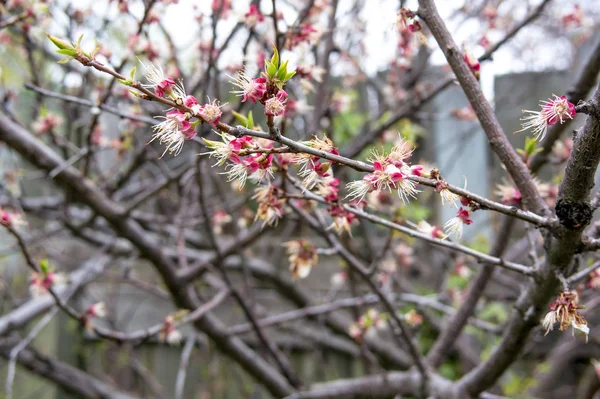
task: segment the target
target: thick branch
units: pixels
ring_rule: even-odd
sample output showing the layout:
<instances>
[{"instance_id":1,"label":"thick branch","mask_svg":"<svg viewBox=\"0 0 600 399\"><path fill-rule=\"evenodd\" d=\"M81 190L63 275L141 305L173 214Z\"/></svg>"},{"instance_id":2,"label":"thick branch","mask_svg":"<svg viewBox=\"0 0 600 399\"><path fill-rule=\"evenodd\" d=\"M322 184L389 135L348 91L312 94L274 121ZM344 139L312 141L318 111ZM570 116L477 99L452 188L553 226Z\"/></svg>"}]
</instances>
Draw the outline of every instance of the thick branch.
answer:
<instances>
[{"instance_id":1,"label":"thick branch","mask_svg":"<svg viewBox=\"0 0 600 399\"><path fill-rule=\"evenodd\" d=\"M419 14L428 26L439 45L465 93L479 120L492 148L506 168L523 196L524 205L528 209L537 213L544 213L547 207L539 194L527 167L512 146L505 135L489 103L485 97L478 82L470 68L464 60L463 55L456 44L440 16L432 0L419 0Z\"/></svg>"},{"instance_id":2,"label":"thick branch","mask_svg":"<svg viewBox=\"0 0 600 399\"><path fill-rule=\"evenodd\" d=\"M32 349L28 348L20 351L17 361L22 366L26 368L35 374L55 383L64 390L83 398L96 399L106 398L117 399L135 399L135 397L126 393L120 391L116 388L95 378L90 375L71 366L44 355ZM20 340L11 338L0 342L0 356L8 359L12 349Z\"/></svg>"},{"instance_id":3,"label":"thick branch","mask_svg":"<svg viewBox=\"0 0 600 399\"><path fill-rule=\"evenodd\" d=\"M540 281L530 283L515 306L508 323L502 340L488 360L473 370L459 381L459 387L470 394L475 395L493 385L520 353L531 329L537 325L549 299L556 294L559 284L556 274L566 274L580 245L582 234L591 217L591 212L588 215L590 194L596 169L600 160L600 120L594 114L588 117L584 126L575 138L573 150L567 164L564 178L559 188L559 198L557 202L557 214L563 226L554 236L546 235L545 247L547 252L546 261L540 268ZM596 91L591 102L596 108L600 102L600 86Z\"/></svg>"}]
</instances>

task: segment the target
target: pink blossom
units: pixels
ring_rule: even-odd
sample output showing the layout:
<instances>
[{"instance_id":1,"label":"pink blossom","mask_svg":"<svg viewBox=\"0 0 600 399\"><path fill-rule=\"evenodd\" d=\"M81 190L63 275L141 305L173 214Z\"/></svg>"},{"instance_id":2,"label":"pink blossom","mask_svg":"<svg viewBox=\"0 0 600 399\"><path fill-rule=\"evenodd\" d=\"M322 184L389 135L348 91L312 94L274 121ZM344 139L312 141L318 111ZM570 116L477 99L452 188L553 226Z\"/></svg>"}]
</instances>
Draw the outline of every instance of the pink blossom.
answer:
<instances>
[{"instance_id":1,"label":"pink blossom","mask_svg":"<svg viewBox=\"0 0 600 399\"><path fill-rule=\"evenodd\" d=\"M0 208L0 225L13 228L21 225L26 224L21 214L17 213L10 212Z\"/></svg>"},{"instance_id":2,"label":"pink blossom","mask_svg":"<svg viewBox=\"0 0 600 399\"><path fill-rule=\"evenodd\" d=\"M52 114L48 114L44 116L40 116L32 125L32 130L38 135L40 135L51 132L57 127L62 124L62 117Z\"/></svg>"},{"instance_id":3,"label":"pink blossom","mask_svg":"<svg viewBox=\"0 0 600 399\"><path fill-rule=\"evenodd\" d=\"M244 158L233 158L230 160L234 163L229 164L225 173L228 181L237 181L239 185L239 189L243 188L248 177L250 177L254 182L259 183L265 180L269 180L273 177L272 164L274 154L252 154Z\"/></svg>"},{"instance_id":4,"label":"pink blossom","mask_svg":"<svg viewBox=\"0 0 600 399\"><path fill-rule=\"evenodd\" d=\"M448 221L444 226L448 235L454 234L457 238L462 238L463 229L463 225L468 225L472 224L472 220L470 218L470 211L461 207L457 212L456 216Z\"/></svg>"},{"instance_id":5,"label":"pink blossom","mask_svg":"<svg viewBox=\"0 0 600 399\"><path fill-rule=\"evenodd\" d=\"M146 78L151 83L142 85L144 87L151 90L154 90L154 93L159 97L163 97L165 93L170 95L172 92L172 86L174 86L176 82L172 78L165 76L162 66L157 62L155 62L145 67L146 71Z\"/></svg>"},{"instance_id":6,"label":"pink blossom","mask_svg":"<svg viewBox=\"0 0 600 399\"><path fill-rule=\"evenodd\" d=\"M180 110L172 110L166 114L165 120L153 127L154 133L151 142L157 139L159 140L160 144L167 143L167 147L163 153L163 155L168 151L177 155L180 153L183 146L184 141L194 138L196 134L193 126L188 120L188 115Z\"/></svg>"},{"instance_id":7,"label":"pink blossom","mask_svg":"<svg viewBox=\"0 0 600 399\"><path fill-rule=\"evenodd\" d=\"M395 165L379 161L373 161L374 173L365 175L362 180L348 183L347 186L349 193L346 198L363 199L366 194L375 190L389 190L387 191L397 190L400 198L403 202L408 202L408 197L414 197L417 192L415 183L408 179L408 175Z\"/></svg>"},{"instance_id":8,"label":"pink blossom","mask_svg":"<svg viewBox=\"0 0 600 399\"><path fill-rule=\"evenodd\" d=\"M333 203L338 200L338 196L340 180L336 178L328 178L330 179L325 179L322 183L318 185L318 192L323 198L327 203Z\"/></svg>"},{"instance_id":9,"label":"pink blossom","mask_svg":"<svg viewBox=\"0 0 600 399\"><path fill-rule=\"evenodd\" d=\"M470 218L470 213L468 210L461 208L460 208L457 213L457 216L464 224L469 225L473 222L472 221Z\"/></svg>"},{"instance_id":10,"label":"pink blossom","mask_svg":"<svg viewBox=\"0 0 600 399\"><path fill-rule=\"evenodd\" d=\"M187 108L192 108L195 106L199 105L199 103L196 98L192 95L189 95L185 97L183 101L184 106L189 107Z\"/></svg>"},{"instance_id":11,"label":"pink blossom","mask_svg":"<svg viewBox=\"0 0 600 399\"><path fill-rule=\"evenodd\" d=\"M106 307L104 302L98 302L88 307L87 314L90 317L95 317L102 318L106 316Z\"/></svg>"},{"instance_id":12,"label":"pink blossom","mask_svg":"<svg viewBox=\"0 0 600 399\"><path fill-rule=\"evenodd\" d=\"M176 319L170 315L165 318L163 325L159 335L159 339L164 342L166 342L171 345L178 345L181 341L182 335L176 328L175 323Z\"/></svg>"},{"instance_id":13,"label":"pink blossom","mask_svg":"<svg viewBox=\"0 0 600 399\"><path fill-rule=\"evenodd\" d=\"M565 28L574 27L578 27L582 26L583 18L583 12L580 6L576 4L573 9L570 13L562 17L562 23Z\"/></svg>"},{"instance_id":14,"label":"pink blossom","mask_svg":"<svg viewBox=\"0 0 600 399\"><path fill-rule=\"evenodd\" d=\"M219 104L217 100L213 100L212 103L208 103L199 108L198 115L206 122L214 126L218 124L222 115L222 111L221 109L222 105Z\"/></svg>"},{"instance_id":15,"label":"pink blossom","mask_svg":"<svg viewBox=\"0 0 600 399\"><path fill-rule=\"evenodd\" d=\"M322 32L309 23L305 23L299 27L296 31L292 33L290 40L289 38L288 48L293 48L304 42L311 44L317 42L322 34Z\"/></svg>"},{"instance_id":16,"label":"pink blossom","mask_svg":"<svg viewBox=\"0 0 600 399\"><path fill-rule=\"evenodd\" d=\"M298 175L304 178L302 185L310 190L314 188L319 182L331 176L329 172L331 167L331 163L327 161L321 161L319 157L314 157L307 161L303 166Z\"/></svg>"},{"instance_id":17,"label":"pink blossom","mask_svg":"<svg viewBox=\"0 0 600 399\"><path fill-rule=\"evenodd\" d=\"M232 8L231 0L213 0L211 7L213 13L220 13L220 17L225 18L227 18L229 12Z\"/></svg>"},{"instance_id":18,"label":"pink blossom","mask_svg":"<svg viewBox=\"0 0 600 399\"><path fill-rule=\"evenodd\" d=\"M431 225L427 222L423 220L417 224L417 230L422 233L428 235L432 238L439 239L444 239L447 237L446 236L440 228L436 226L432 225Z\"/></svg>"},{"instance_id":19,"label":"pink blossom","mask_svg":"<svg viewBox=\"0 0 600 399\"><path fill-rule=\"evenodd\" d=\"M482 13L482 16L486 19L491 22L495 20L496 19L498 15L497 6L490 4L485 7Z\"/></svg>"},{"instance_id":20,"label":"pink blossom","mask_svg":"<svg viewBox=\"0 0 600 399\"><path fill-rule=\"evenodd\" d=\"M329 213L333 220L333 223L328 228L333 229L340 235L346 232L351 234L351 226L356 219L358 219L356 215L348 211L343 207L338 205L332 204L329 209Z\"/></svg>"},{"instance_id":21,"label":"pink blossom","mask_svg":"<svg viewBox=\"0 0 600 399\"><path fill-rule=\"evenodd\" d=\"M260 22L264 22L264 16L261 14L256 5L250 4L248 12L244 15L245 21L245 23L247 27L251 28L255 26Z\"/></svg>"},{"instance_id":22,"label":"pink blossom","mask_svg":"<svg viewBox=\"0 0 600 399\"><path fill-rule=\"evenodd\" d=\"M229 82L240 89L230 92L238 96L242 96L242 102L249 100L254 103L262 100L267 91L266 80L264 77L256 78L250 78L241 70L233 81Z\"/></svg>"},{"instance_id":23,"label":"pink blossom","mask_svg":"<svg viewBox=\"0 0 600 399\"><path fill-rule=\"evenodd\" d=\"M520 191L515 187L511 184L507 183L503 183L498 185L495 193L501 197L502 204L509 205L515 205L520 203L522 197Z\"/></svg>"},{"instance_id":24,"label":"pink blossom","mask_svg":"<svg viewBox=\"0 0 600 399\"><path fill-rule=\"evenodd\" d=\"M523 110L522 112L528 115L521 118L521 124L522 128L514 133L516 133L531 129L537 141L543 140L546 134L548 126L554 125L559 122L562 124L568 119L573 119L576 114L575 106L564 96L559 97L553 94L554 98L550 98L546 101L541 101L540 104L542 108L541 111L537 111Z\"/></svg>"},{"instance_id":25,"label":"pink blossom","mask_svg":"<svg viewBox=\"0 0 600 399\"><path fill-rule=\"evenodd\" d=\"M33 272L30 280L29 291L33 298L38 297L43 295L47 293L54 285L59 284L66 282L66 279L64 275L60 273L51 272L41 273Z\"/></svg>"},{"instance_id":26,"label":"pink blossom","mask_svg":"<svg viewBox=\"0 0 600 399\"><path fill-rule=\"evenodd\" d=\"M287 94L284 90L279 90L275 96L267 100L264 105L264 109L265 115L270 116L278 116L283 114L286 110Z\"/></svg>"},{"instance_id":27,"label":"pink blossom","mask_svg":"<svg viewBox=\"0 0 600 399\"><path fill-rule=\"evenodd\" d=\"M276 225L283 216L284 212L283 208L285 204L285 199L279 196L280 192L279 188L273 184L269 184L256 189L253 198L257 200L259 204L255 218L255 220L259 219L263 220L263 226L268 225L272 226Z\"/></svg>"},{"instance_id":28,"label":"pink blossom","mask_svg":"<svg viewBox=\"0 0 600 399\"><path fill-rule=\"evenodd\" d=\"M556 97L553 101L545 103L543 107L542 111L546 116L548 125L554 125L559 122L563 123L563 117L571 119L575 116L576 112L575 106L567 100L566 96Z\"/></svg>"},{"instance_id":29,"label":"pink blossom","mask_svg":"<svg viewBox=\"0 0 600 399\"><path fill-rule=\"evenodd\" d=\"M404 315L404 318L409 325L413 327L417 326L422 324L423 320L423 316L422 316L415 311L417 310L412 309Z\"/></svg>"},{"instance_id":30,"label":"pink blossom","mask_svg":"<svg viewBox=\"0 0 600 399\"><path fill-rule=\"evenodd\" d=\"M484 48L485 49L487 49L490 44L490 42L486 34L482 35L478 42L478 44Z\"/></svg>"},{"instance_id":31,"label":"pink blossom","mask_svg":"<svg viewBox=\"0 0 600 399\"><path fill-rule=\"evenodd\" d=\"M287 254L289 254L290 270L292 273L292 277L302 279L308 276L312 267L318 263L318 255L316 249L309 241L302 239L285 242L283 245L287 248Z\"/></svg>"}]
</instances>

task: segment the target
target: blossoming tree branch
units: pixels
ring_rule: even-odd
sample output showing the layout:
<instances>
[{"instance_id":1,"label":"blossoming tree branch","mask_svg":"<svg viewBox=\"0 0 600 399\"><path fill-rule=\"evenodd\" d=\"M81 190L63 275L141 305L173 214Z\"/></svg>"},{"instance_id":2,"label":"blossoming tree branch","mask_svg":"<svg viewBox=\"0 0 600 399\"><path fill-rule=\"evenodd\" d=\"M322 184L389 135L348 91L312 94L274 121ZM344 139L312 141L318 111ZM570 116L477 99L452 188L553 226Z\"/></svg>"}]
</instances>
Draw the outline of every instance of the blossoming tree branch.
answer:
<instances>
[{"instance_id":1,"label":"blossoming tree branch","mask_svg":"<svg viewBox=\"0 0 600 399\"><path fill-rule=\"evenodd\" d=\"M385 76L368 74L368 62L354 51L364 32L350 32L346 41L338 37L364 19L360 3L342 12L345 1L323 0L300 2L252 1L235 10L236 2L214 0L207 11L193 10L201 37L193 67L186 69L163 11L179 2L146 0L141 2L107 2L121 18L134 18L135 27L120 58L114 55L102 28L91 32L96 45L88 46L87 33L72 41L73 29L38 35L33 25L64 15L79 25L92 14L69 6L12 1L0 6L0 34L9 47L22 47L28 66L26 86L34 95L28 109L18 108L11 92L6 89L0 119L0 135L7 159L23 159L48 189L36 190L25 183L30 171L7 168L0 198L0 222L11 246L3 251L19 255L28 278L28 300L12 300L0 320L0 354L8 361L5 395L12 396L17 364L80 397L140 398L148 388L154 396L183 398L192 385L186 369L203 360L203 338L260 388L239 396L266 395L279 398L467 398L524 395L531 389L551 390L563 385L534 367L513 384L508 377L537 362L532 346L549 362L548 373L563 367L552 350L557 345L597 345L593 315L600 283L600 262L594 254L600 243L600 229L592 216L600 204L593 182L600 158L600 88L594 86L600 69L600 45L596 43L570 92L548 94L537 104L523 103L519 135L526 135L524 148L514 148L481 87L482 63L533 24L557 22L565 29L590 29L579 4L556 17L550 0L535 3L520 20L493 2L476 11L466 6L456 14L477 22L482 31L475 43L458 44L448 28L454 18L442 18L433 0L420 0L409 7L402 4L387 31L398 42ZM143 374L139 386L123 384L76 368L33 347L32 341L59 311L80 328L76 334L132 354L148 342L181 349L174 394L161 394L164 376ZM477 123L505 177L485 196L465 181L449 181L446 170L423 158L427 137L417 122L429 102L456 82L469 104L451 112L455 119ZM362 366L361 374L324 378L296 367L281 331L317 352L348 356ZM126 303L111 294L110 284L132 287L165 303L161 317L147 316L141 326L123 324ZM575 376L577 394L588 398L600 389L596 358L585 360L590 373ZM351 111L351 87L370 86L377 98L375 111L367 98L361 112ZM40 64L60 69L80 86L63 90L40 74ZM423 70L432 51L442 53L449 68L433 84ZM86 246L86 261L80 264L50 242L51 237ZM472 239L486 227L476 216L483 214L496 221L490 246ZM260 294L265 287L285 306L272 308ZM550 164L559 165L560 173L550 180L537 173ZM155 40L157 31L171 54L166 58ZM440 222L438 209L452 209L455 216ZM582 127L561 137L575 119L585 122ZM244 55L242 64L226 63L237 51ZM233 44L246 32L241 49ZM144 368L131 360L131 370ZM40 367L43 358L54 367ZM119 118L112 126L105 117ZM213 393L207 384L198 389Z\"/></svg>"}]
</instances>

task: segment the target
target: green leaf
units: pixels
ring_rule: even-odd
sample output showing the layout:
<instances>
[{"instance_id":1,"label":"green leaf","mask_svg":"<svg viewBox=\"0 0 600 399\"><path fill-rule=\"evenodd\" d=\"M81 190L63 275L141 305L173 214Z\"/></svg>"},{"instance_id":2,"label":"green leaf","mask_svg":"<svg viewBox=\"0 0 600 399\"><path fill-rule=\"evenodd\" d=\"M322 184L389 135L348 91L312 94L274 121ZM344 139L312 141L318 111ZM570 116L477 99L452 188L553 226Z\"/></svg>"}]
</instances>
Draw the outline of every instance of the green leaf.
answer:
<instances>
[{"instance_id":1,"label":"green leaf","mask_svg":"<svg viewBox=\"0 0 600 399\"><path fill-rule=\"evenodd\" d=\"M249 111L248 116L248 123L247 128L251 128L250 129L254 128L255 124L254 124L252 111Z\"/></svg>"},{"instance_id":2,"label":"green leaf","mask_svg":"<svg viewBox=\"0 0 600 399\"><path fill-rule=\"evenodd\" d=\"M296 71L291 71L289 72L288 72L283 80L287 82L288 81L296 74Z\"/></svg>"},{"instance_id":3,"label":"green leaf","mask_svg":"<svg viewBox=\"0 0 600 399\"><path fill-rule=\"evenodd\" d=\"M133 80L136 72L136 66L134 66L130 72L130 76L129 74L131 80Z\"/></svg>"},{"instance_id":4,"label":"green leaf","mask_svg":"<svg viewBox=\"0 0 600 399\"><path fill-rule=\"evenodd\" d=\"M49 263L48 259L43 259L39 261L40 268L43 275L45 275L48 273L49 269Z\"/></svg>"},{"instance_id":5,"label":"green leaf","mask_svg":"<svg viewBox=\"0 0 600 399\"><path fill-rule=\"evenodd\" d=\"M242 125L246 127L248 127L249 121L249 119L243 115L237 112L233 111L232 112L236 120Z\"/></svg>"},{"instance_id":6,"label":"green leaf","mask_svg":"<svg viewBox=\"0 0 600 399\"><path fill-rule=\"evenodd\" d=\"M275 65L276 69L277 67L278 69L280 60L279 59L279 54L277 49L275 45L273 45L273 55L271 59L271 63Z\"/></svg>"},{"instance_id":7,"label":"green leaf","mask_svg":"<svg viewBox=\"0 0 600 399\"><path fill-rule=\"evenodd\" d=\"M287 74L287 66L289 61L287 59L279 68L277 74L277 78L282 81L284 81Z\"/></svg>"},{"instance_id":8,"label":"green leaf","mask_svg":"<svg viewBox=\"0 0 600 399\"><path fill-rule=\"evenodd\" d=\"M76 51L71 49L60 49L55 51L57 52L57 53L69 56L74 56L76 55Z\"/></svg>"},{"instance_id":9,"label":"green leaf","mask_svg":"<svg viewBox=\"0 0 600 399\"><path fill-rule=\"evenodd\" d=\"M269 80L272 80L275 76L277 72L277 69L276 64L272 63L274 62L265 61L266 63L266 70Z\"/></svg>"},{"instance_id":10,"label":"green leaf","mask_svg":"<svg viewBox=\"0 0 600 399\"><path fill-rule=\"evenodd\" d=\"M69 43L56 37L46 34L48 38L57 48L62 49L74 49L74 47Z\"/></svg>"}]
</instances>

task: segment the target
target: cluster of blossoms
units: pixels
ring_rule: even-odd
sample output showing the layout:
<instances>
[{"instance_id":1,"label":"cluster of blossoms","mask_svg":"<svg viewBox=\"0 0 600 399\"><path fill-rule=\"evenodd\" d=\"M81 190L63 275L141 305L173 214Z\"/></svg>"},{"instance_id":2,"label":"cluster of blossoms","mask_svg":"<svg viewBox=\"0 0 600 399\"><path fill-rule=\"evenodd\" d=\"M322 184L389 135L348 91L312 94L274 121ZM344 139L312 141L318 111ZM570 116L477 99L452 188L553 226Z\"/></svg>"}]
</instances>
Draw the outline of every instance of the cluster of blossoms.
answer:
<instances>
[{"instance_id":1,"label":"cluster of blossoms","mask_svg":"<svg viewBox=\"0 0 600 399\"><path fill-rule=\"evenodd\" d=\"M55 272L43 267L41 273L33 272L30 278L29 291L32 297L36 298L44 295L49 292L47 291L57 285L64 284L68 281L64 274Z\"/></svg>"},{"instance_id":2,"label":"cluster of blossoms","mask_svg":"<svg viewBox=\"0 0 600 399\"><path fill-rule=\"evenodd\" d=\"M173 110L168 112L164 118L164 121L154 126L153 129L154 133L150 142L158 139L160 144L166 144L166 148L163 155L168 152L177 156L181 151L185 141L194 138L196 134L194 127L189 121L190 115L179 110Z\"/></svg>"},{"instance_id":3,"label":"cluster of blossoms","mask_svg":"<svg viewBox=\"0 0 600 399\"><path fill-rule=\"evenodd\" d=\"M102 318L106 317L107 312L106 311L106 307L104 302L99 302L89 306L85 313L83 315L83 323L86 330L91 330L91 323L92 319L97 318Z\"/></svg>"},{"instance_id":4,"label":"cluster of blossoms","mask_svg":"<svg viewBox=\"0 0 600 399\"><path fill-rule=\"evenodd\" d=\"M429 228L425 225L423 225L423 232L429 230L436 235L432 237L443 239L448 236L453 235L459 239L462 237L464 225L468 225L472 224L471 216L471 212L477 209L477 204L465 197L463 197L451 191L448 183L440 178L438 169L433 169L430 176L437 178L436 186L436 190L441 197L443 206L449 203L458 209L455 217L449 220L444 224L445 236L435 228ZM464 189L466 189L466 179L465 181L465 185Z\"/></svg>"},{"instance_id":5,"label":"cluster of blossoms","mask_svg":"<svg viewBox=\"0 0 600 399\"><path fill-rule=\"evenodd\" d=\"M386 328L388 314L382 313L372 308L366 311L356 322L351 324L348 331L350 336L358 342L362 342L365 338L377 336L377 330L381 330Z\"/></svg>"},{"instance_id":6,"label":"cluster of blossoms","mask_svg":"<svg viewBox=\"0 0 600 399\"><path fill-rule=\"evenodd\" d=\"M237 89L232 91L233 94L242 97L241 102L250 101L254 103L259 102L264 105L264 114L271 117L284 115L286 111L286 106L288 94L283 89L287 81L295 75L297 71L288 71L288 61L280 63L278 51L274 47L274 53L271 60L265 60L265 69L258 78L251 78L242 71L238 73L237 77L230 81Z\"/></svg>"},{"instance_id":7,"label":"cluster of blossoms","mask_svg":"<svg viewBox=\"0 0 600 399\"><path fill-rule=\"evenodd\" d=\"M226 133L220 133L222 142L209 140L202 138L206 145L211 151L207 152L209 156L217 159L216 167L222 165L227 161L231 162L226 167L226 173L228 181L237 181L239 190L243 188L248 178L256 183L270 180L273 175L272 167L274 155L267 153L272 147L272 141L262 146L257 143L251 136L244 136L237 138ZM248 153L249 150L257 152L252 153Z\"/></svg>"},{"instance_id":8,"label":"cluster of blossoms","mask_svg":"<svg viewBox=\"0 0 600 399\"><path fill-rule=\"evenodd\" d=\"M153 91L156 96L169 98L179 105L189 108L192 112L185 112L179 109L174 109L168 112L161 122L153 127L154 134L150 141L158 140L162 144L167 144L163 155L167 152L177 155L181 152L185 141L193 138L197 135L195 129L198 124L205 122L213 126L218 126L222 113L222 107L217 100L210 101L202 106L194 96L186 94L185 88L181 82L176 83L174 79L166 76L160 64L154 63L146 66L146 77L149 83L142 86L147 89ZM191 117L197 117L196 121L190 122ZM130 82L123 82L129 85Z\"/></svg>"},{"instance_id":9,"label":"cluster of blossoms","mask_svg":"<svg viewBox=\"0 0 600 399\"><path fill-rule=\"evenodd\" d=\"M409 176L413 174L413 170L421 172L420 168L413 169L407 162L411 155L413 150L408 141L400 140L400 143L394 146L389 155L385 156L373 151L374 158L369 161L373 164L374 172L366 175L361 180L348 183L346 187L349 191L347 198L357 199L361 200L369 193L374 191L387 190L389 191L396 190L400 198L404 203L408 202L409 197L415 197L418 192L416 188L416 183L410 180Z\"/></svg>"},{"instance_id":10,"label":"cluster of blossoms","mask_svg":"<svg viewBox=\"0 0 600 399\"><path fill-rule=\"evenodd\" d=\"M421 24L416 18L416 14L412 11L406 8L401 8L397 15L397 19L396 23L399 35L398 48L401 54L400 55L406 58L410 56L416 46L415 37L417 37L419 41L426 43L426 37L421 33L422 28Z\"/></svg>"},{"instance_id":11,"label":"cluster of blossoms","mask_svg":"<svg viewBox=\"0 0 600 399\"><path fill-rule=\"evenodd\" d=\"M578 311L579 310L585 308L585 306L579 305L579 297L577 293L573 291L564 291L559 294L558 298L549 305L550 310L543 319L542 324L546 330L546 334L553 329L555 324L558 322L560 331L564 331L570 326L583 332L586 337L586 343L589 333L589 328L585 319Z\"/></svg>"},{"instance_id":12,"label":"cluster of blossoms","mask_svg":"<svg viewBox=\"0 0 600 399\"><path fill-rule=\"evenodd\" d=\"M263 226L268 225L272 226L276 225L283 216L284 212L285 199L280 197L280 190L276 185L271 184L256 188L254 198L259 204L255 217L255 221L259 219L263 221Z\"/></svg>"},{"instance_id":13,"label":"cluster of blossoms","mask_svg":"<svg viewBox=\"0 0 600 399\"><path fill-rule=\"evenodd\" d=\"M402 8L397 15L397 23L399 31L402 32L408 31L412 33L419 31L422 29L420 22L416 20L416 14L412 11L406 8Z\"/></svg>"},{"instance_id":14,"label":"cluster of blossoms","mask_svg":"<svg viewBox=\"0 0 600 399\"><path fill-rule=\"evenodd\" d=\"M340 235L346 232L350 233L352 223L357 219L356 215L349 211L339 203L339 179L333 177L333 173L331 168L332 162L310 154L302 153L293 156L289 162L300 166L299 176L303 178L301 184L307 190L315 190L324 200L329 205L328 212L333 221L329 228L334 230ZM335 155L339 154L332 141L326 137L322 139L316 137L302 144L323 152Z\"/></svg>"},{"instance_id":15,"label":"cluster of blossoms","mask_svg":"<svg viewBox=\"0 0 600 399\"><path fill-rule=\"evenodd\" d=\"M291 162L300 166L299 176L303 178L302 184L306 189L311 190L317 186L317 191L332 202L337 200L337 187L339 184L339 180L333 180L331 170L331 161L320 159L322 158L309 154L304 153L296 155ZM302 144L304 144L314 149L335 155L339 155L337 149L329 138L325 137L322 140L316 137L311 140Z\"/></svg>"},{"instance_id":16,"label":"cluster of blossoms","mask_svg":"<svg viewBox=\"0 0 600 399\"><path fill-rule=\"evenodd\" d=\"M287 250L287 254L289 255L290 269L293 277L302 279L308 276L312 267L318 263L318 256L316 248L308 241L303 239L299 239L284 243L283 245Z\"/></svg>"},{"instance_id":17,"label":"cluster of blossoms","mask_svg":"<svg viewBox=\"0 0 600 399\"><path fill-rule=\"evenodd\" d=\"M521 112L529 114L521 118L522 124L522 129L515 132L516 133L531 129L534 135L535 139L539 141L543 140L547 132L548 127L557 124L558 122L563 123L568 119L573 119L576 114L575 106L564 96L559 97L553 94L554 98L550 98L546 101L540 101L541 111L524 110Z\"/></svg>"}]
</instances>

